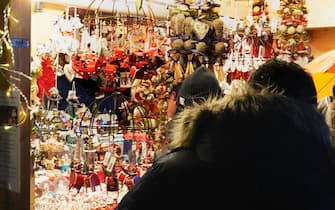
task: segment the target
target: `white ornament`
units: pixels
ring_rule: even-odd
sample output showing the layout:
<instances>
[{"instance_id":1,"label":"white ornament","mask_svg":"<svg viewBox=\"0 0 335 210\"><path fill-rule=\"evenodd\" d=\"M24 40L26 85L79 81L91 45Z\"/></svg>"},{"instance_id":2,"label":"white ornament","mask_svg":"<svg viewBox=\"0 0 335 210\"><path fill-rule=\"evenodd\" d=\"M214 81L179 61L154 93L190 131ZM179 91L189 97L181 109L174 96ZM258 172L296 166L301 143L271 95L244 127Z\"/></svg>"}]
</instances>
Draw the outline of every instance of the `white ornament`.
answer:
<instances>
[{"instance_id":1,"label":"white ornament","mask_svg":"<svg viewBox=\"0 0 335 210\"><path fill-rule=\"evenodd\" d=\"M287 13L291 10L289 8L285 8L283 11L285 13Z\"/></svg>"},{"instance_id":2,"label":"white ornament","mask_svg":"<svg viewBox=\"0 0 335 210\"><path fill-rule=\"evenodd\" d=\"M250 28L248 27L246 27L244 33L246 34L244 35L249 35L250 33Z\"/></svg>"},{"instance_id":3,"label":"white ornament","mask_svg":"<svg viewBox=\"0 0 335 210\"><path fill-rule=\"evenodd\" d=\"M287 28L287 26L285 25L280 25L279 27L279 31L282 32L286 32Z\"/></svg>"},{"instance_id":4,"label":"white ornament","mask_svg":"<svg viewBox=\"0 0 335 210\"><path fill-rule=\"evenodd\" d=\"M303 25L299 25L296 27L296 31L299 33L305 32L304 31L305 29Z\"/></svg>"},{"instance_id":5,"label":"white ornament","mask_svg":"<svg viewBox=\"0 0 335 210\"><path fill-rule=\"evenodd\" d=\"M296 31L294 26L290 26L287 31L288 35L289 33L290 35L295 33L295 31Z\"/></svg>"},{"instance_id":6,"label":"white ornament","mask_svg":"<svg viewBox=\"0 0 335 210\"><path fill-rule=\"evenodd\" d=\"M304 13L302 11L298 9L293 9L295 10L291 13L294 15L301 15Z\"/></svg>"},{"instance_id":7,"label":"white ornament","mask_svg":"<svg viewBox=\"0 0 335 210\"><path fill-rule=\"evenodd\" d=\"M141 106L136 106L133 111L133 117L136 118L141 118L145 117L147 113L145 109Z\"/></svg>"},{"instance_id":8,"label":"white ornament","mask_svg":"<svg viewBox=\"0 0 335 210\"><path fill-rule=\"evenodd\" d=\"M295 63L296 63L303 67L306 65L307 65L308 61L308 56L298 56L295 61Z\"/></svg>"},{"instance_id":9,"label":"white ornament","mask_svg":"<svg viewBox=\"0 0 335 210\"><path fill-rule=\"evenodd\" d=\"M296 44L296 43L295 39L291 38L288 40L288 45L291 46Z\"/></svg>"}]
</instances>

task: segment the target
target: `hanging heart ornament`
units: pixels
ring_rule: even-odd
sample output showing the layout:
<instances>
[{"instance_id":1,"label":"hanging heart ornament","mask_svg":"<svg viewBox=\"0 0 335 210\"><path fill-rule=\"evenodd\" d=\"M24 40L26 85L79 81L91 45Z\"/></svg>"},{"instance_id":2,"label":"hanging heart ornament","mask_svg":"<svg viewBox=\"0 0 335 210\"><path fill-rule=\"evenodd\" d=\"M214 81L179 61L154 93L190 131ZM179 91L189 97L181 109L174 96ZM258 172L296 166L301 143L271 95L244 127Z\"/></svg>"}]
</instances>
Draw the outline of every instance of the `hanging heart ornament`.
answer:
<instances>
[{"instance_id":1,"label":"hanging heart ornament","mask_svg":"<svg viewBox=\"0 0 335 210\"><path fill-rule=\"evenodd\" d=\"M200 40L204 39L207 34L208 33L210 28L209 25L203 22L196 20L195 22L194 20L193 27L193 31L197 38Z\"/></svg>"}]
</instances>

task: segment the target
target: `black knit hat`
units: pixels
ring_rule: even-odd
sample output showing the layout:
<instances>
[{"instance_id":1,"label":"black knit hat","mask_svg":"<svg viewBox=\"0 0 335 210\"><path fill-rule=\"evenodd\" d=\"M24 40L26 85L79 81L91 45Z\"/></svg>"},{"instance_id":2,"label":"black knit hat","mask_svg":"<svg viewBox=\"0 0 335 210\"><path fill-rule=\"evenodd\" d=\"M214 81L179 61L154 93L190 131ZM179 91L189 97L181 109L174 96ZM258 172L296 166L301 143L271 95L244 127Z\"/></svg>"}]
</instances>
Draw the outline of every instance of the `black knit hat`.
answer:
<instances>
[{"instance_id":1,"label":"black knit hat","mask_svg":"<svg viewBox=\"0 0 335 210\"><path fill-rule=\"evenodd\" d=\"M204 66L200 66L188 77L184 80L178 93L178 103L177 110L179 111L187 106L192 106L194 102L196 103L200 103L207 99L211 96L214 97L221 96L222 92L218 81L213 72Z\"/></svg>"}]
</instances>

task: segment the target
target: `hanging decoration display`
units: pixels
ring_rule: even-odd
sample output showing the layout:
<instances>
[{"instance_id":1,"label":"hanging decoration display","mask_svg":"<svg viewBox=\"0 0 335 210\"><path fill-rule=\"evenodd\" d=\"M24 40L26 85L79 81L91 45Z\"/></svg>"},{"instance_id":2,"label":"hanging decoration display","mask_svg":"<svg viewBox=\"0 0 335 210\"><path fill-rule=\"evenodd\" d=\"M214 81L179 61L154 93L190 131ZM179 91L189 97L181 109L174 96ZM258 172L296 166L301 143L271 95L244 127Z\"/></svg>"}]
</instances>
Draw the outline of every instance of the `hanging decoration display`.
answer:
<instances>
[{"instance_id":1,"label":"hanging decoration display","mask_svg":"<svg viewBox=\"0 0 335 210\"><path fill-rule=\"evenodd\" d=\"M170 20L171 25L170 30L171 47L170 56L171 69L174 73L174 78L176 82L180 82L193 72L194 69L201 65L207 65L211 70L217 61L217 58L225 56L229 49L227 39L224 35L223 27L224 23L219 14L220 8L221 6L213 1L194 0L192 1L176 1L177 7L170 10L171 17Z\"/></svg>"},{"instance_id":2,"label":"hanging decoration display","mask_svg":"<svg viewBox=\"0 0 335 210\"><path fill-rule=\"evenodd\" d=\"M269 11L268 4L266 0L254 0L252 4L252 16L254 20L254 22L259 22L261 18L262 20L263 21L269 22Z\"/></svg>"},{"instance_id":3,"label":"hanging decoration display","mask_svg":"<svg viewBox=\"0 0 335 210\"><path fill-rule=\"evenodd\" d=\"M238 88L261 63L274 56L293 49L284 38L288 36L288 31L277 34L275 41L269 21L267 1L253 1L248 18L225 20L219 13L221 6L213 1L207 0L175 0L175 7L169 7L169 16L164 24L156 20L147 1L138 0L134 3L139 13L147 5L149 15L137 16L119 14L113 1L113 15L105 14L98 9L94 11L94 18L86 14L82 25L75 9L66 9L65 13L54 24L54 33L51 38L52 43L48 43L39 51L40 65L32 65L32 73L35 83L33 99L38 108L34 111L32 141L35 177L35 208L82 209L114 209L124 194L137 183L167 143L167 103L174 84L181 82L195 71L200 66L204 65L214 72L220 84L229 86L226 90ZM291 2L285 6L290 8L280 23L295 26L296 35L300 35L297 22L298 14L292 19L296 22L288 23L289 12L299 7ZM41 91L48 91L48 108L40 106L39 99L43 105ZM65 109L57 107L58 99L66 100L67 105ZM229 20L234 23L231 28L227 28ZM274 52L273 43L278 44ZM50 100L54 94L55 101Z\"/></svg>"},{"instance_id":4,"label":"hanging decoration display","mask_svg":"<svg viewBox=\"0 0 335 210\"><path fill-rule=\"evenodd\" d=\"M223 71L226 76L225 80L220 79L223 89L231 89L226 87L236 80L247 80L249 77L251 72L258 68L258 66L274 56L272 45L273 41L273 32L270 26L270 20L267 1L263 0L253 1L253 5L250 5L249 15L243 19L239 20L235 20L236 23L229 36L230 50L222 67Z\"/></svg>"},{"instance_id":5,"label":"hanging decoration display","mask_svg":"<svg viewBox=\"0 0 335 210\"><path fill-rule=\"evenodd\" d=\"M276 34L276 41L274 44L274 48L280 59L288 61L293 61L303 66L307 64L310 52L308 32L306 30L307 22L307 15L308 11L304 0L280 0L280 9L277 11L280 17L280 21L278 26L278 30Z\"/></svg>"},{"instance_id":6,"label":"hanging decoration display","mask_svg":"<svg viewBox=\"0 0 335 210\"><path fill-rule=\"evenodd\" d=\"M40 85L38 90L43 92L43 87L49 87L48 108L42 106L34 112L32 142L35 176L35 208L38 209L42 206L53 205L60 209L78 208L83 209L109 208L116 205L122 197L140 178L152 163L156 154L166 143L166 130L168 119L166 113L167 103L173 80L173 76L166 65L165 58L168 38L165 29L160 22L156 21L152 12L144 16L121 15L116 12L113 16L95 10L95 17L86 16L85 25L78 24L82 28L73 28L72 17L77 10L73 9L66 9L65 14L56 21L51 41L43 46L39 52L40 65L32 65L34 74ZM64 109L52 105L51 95L63 94L60 98L66 99L68 106ZM90 101L86 100L89 91L94 89L93 84L98 84L98 91L102 92L101 97L95 97ZM48 201L53 194L61 201L50 205ZM80 33L80 40L76 40L75 33ZM57 87L50 87L52 83L57 83ZM69 87L61 90L61 85Z\"/></svg>"}]
</instances>

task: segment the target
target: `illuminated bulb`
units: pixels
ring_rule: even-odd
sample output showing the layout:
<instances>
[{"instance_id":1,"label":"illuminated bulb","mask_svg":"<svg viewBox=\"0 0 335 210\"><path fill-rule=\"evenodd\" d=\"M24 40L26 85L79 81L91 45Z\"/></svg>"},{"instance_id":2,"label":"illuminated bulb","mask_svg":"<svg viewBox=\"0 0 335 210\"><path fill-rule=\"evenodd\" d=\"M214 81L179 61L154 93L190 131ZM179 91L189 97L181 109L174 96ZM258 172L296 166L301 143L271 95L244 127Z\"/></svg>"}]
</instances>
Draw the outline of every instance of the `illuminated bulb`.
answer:
<instances>
[{"instance_id":1,"label":"illuminated bulb","mask_svg":"<svg viewBox=\"0 0 335 210\"><path fill-rule=\"evenodd\" d=\"M12 128L12 126L4 126L4 128L3 126L4 130L8 130Z\"/></svg>"},{"instance_id":2,"label":"illuminated bulb","mask_svg":"<svg viewBox=\"0 0 335 210\"><path fill-rule=\"evenodd\" d=\"M10 16L10 19L16 23L20 22L19 21L19 20L12 16Z\"/></svg>"},{"instance_id":3,"label":"illuminated bulb","mask_svg":"<svg viewBox=\"0 0 335 210\"><path fill-rule=\"evenodd\" d=\"M2 35L0 39L1 40L5 39L5 38L8 33L8 31L2 31L1 35Z\"/></svg>"},{"instance_id":4,"label":"illuminated bulb","mask_svg":"<svg viewBox=\"0 0 335 210\"><path fill-rule=\"evenodd\" d=\"M4 41L6 46L7 51L8 50L11 50L12 48L9 42L5 39Z\"/></svg>"},{"instance_id":5,"label":"illuminated bulb","mask_svg":"<svg viewBox=\"0 0 335 210\"><path fill-rule=\"evenodd\" d=\"M26 116L26 112L22 110L20 110L19 115L19 122L21 122L25 121Z\"/></svg>"},{"instance_id":6,"label":"illuminated bulb","mask_svg":"<svg viewBox=\"0 0 335 210\"><path fill-rule=\"evenodd\" d=\"M0 64L0 68L8 68L10 66L7 62L6 64Z\"/></svg>"},{"instance_id":7,"label":"illuminated bulb","mask_svg":"<svg viewBox=\"0 0 335 210\"><path fill-rule=\"evenodd\" d=\"M9 97L10 97L11 93L11 90L13 89L9 88L6 92L6 96Z\"/></svg>"}]
</instances>

